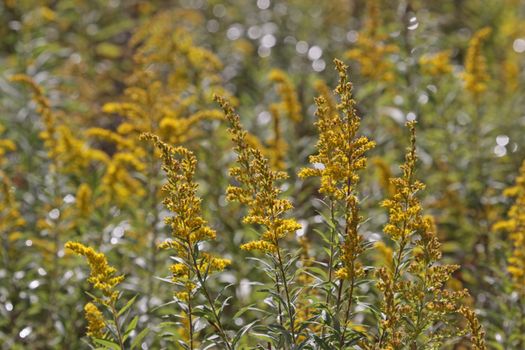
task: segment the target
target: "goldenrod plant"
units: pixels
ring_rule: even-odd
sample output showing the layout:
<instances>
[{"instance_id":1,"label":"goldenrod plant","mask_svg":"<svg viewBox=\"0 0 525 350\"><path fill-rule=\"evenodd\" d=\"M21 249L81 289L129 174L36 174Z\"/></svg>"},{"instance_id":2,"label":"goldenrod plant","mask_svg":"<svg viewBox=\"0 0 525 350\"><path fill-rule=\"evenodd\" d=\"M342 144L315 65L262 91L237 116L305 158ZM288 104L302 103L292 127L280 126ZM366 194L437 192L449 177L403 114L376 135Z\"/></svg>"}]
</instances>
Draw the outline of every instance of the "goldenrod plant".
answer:
<instances>
[{"instance_id":1,"label":"goldenrod plant","mask_svg":"<svg viewBox=\"0 0 525 350\"><path fill-rule=\"evenodd\" d=\"M222 304L211 293L207 281L212 274L224 270L232 261L216 257L202 250L203 243L216 238L216 232L208 226L206 221L201 216L201 200L196 196L197 186L194 180L197 163L195 155L184 147L173 147L161 141L158 136L151 134L143 134L142 138L151 141L160 151L163 164L163 168L167 175L168 182L162 187L165 194L164 203L168 210L173 213L173 217L167 217L165 221L172 231L172 238L163 242L159 245L159 249L168 249L175 252L174 263L169 268L172 274L171 282L179 288L175 294L175 299L180 306L183 317L179 324L187 328L184 333L188 336L180 343L184 348L197 349L200 343L205 346L207 342L222 346L227 349L233 349L236 341L231 339L224 327L222 318L222 311L226 304ZM214 329L210 340L202 342L197 342L198 338L196 325L199 321L199 316L204 318ZM206 305L202 305L198 298L199 294L204 297ZM217 334L222 341L212 340Z\"/></svg>"},{"instance_id":2,"label":"goldenrod plant","mask_svg":"<svg viewBox=\"0 0 525 350\"><path fill-rule=\"evenodd\" d=\"M379 331L372 348L396 349L405 346L413 348L439 349L448 338L462 334L461 325L458 320L458 314L464 314L471 326L472 347L476 349L486 349L483 339L484 335L474 313L461 303L468 295L467 290L451 290L446 288L447 283L459 266L439 263L442 256L441 247L432 218L424 216L418 193L425 187L416 177L416 163L417 159L416 146L415 122L409 122L408 126L411 136L404 164L401 166L402 176L391 180L394 187L393 196L381 203L389 211L389 221L382 230L393 244L391 259L387 266L381 268L377 271L378 287L383 296L380 308L381 317Z\"/></svg>"},{"instance_id":3,"label":"goldenrod plant","mask_svg":"<svg viewBox=\"0 0 525 350\"><path fill-rule=\"evenodd\" d=\"M359 135L360 118L357 113L352 91L352 84L348 81L347 67L341 60L334 60L339 76L339 83L335 90L340 100L334 110L330 108L327 99L322 96L316 99L317 110L316 115L318 119L316 123L319 134L319 140L316 146L318 153L311 156L309 160L316 167L302 169L298 175L303 178L313 176L321 178L319 192L327 198L330 214L327 224L330 228L330 234L322 237L329 251L327 271L324 277L326 285L326 309L334 323L330 325L334 332L335 341L325 343L340 348L345 348L348 338L352 338L351 322L356 296L356 285L363 277L365 273L361 256L365 248L363 238L359 233L359 227L363 218L360 214L358 192L359 171L367 166L366 152L373 148L375 144L366 137Z\"/></svg>"},{"instance_id":4,"label":"goldenrod plant","mask_svg":"<svg viewBox=\"0 0 525 350\"><path fill-rule=\"evenodd\" d=\"M276 317L280 326L275 331L267 330L267 336L274 339L279 346L292 350L297 344L300 328L296 321L295 301L301 289L294 286L294 263L297 258L288 253L283 246L283 242L289 235L294 233L301 228L300 224L293 218L286 217L287 212L294 207L288 199L280 199L281 191L277 185L277 181L285 179L287 176L284 172L271 169L268 159L264 157L259 149L249 146L246 141L246 132L241 125L239 116L235 112L229 102L220 96L215 96L216 100L221 106L230 125L229 132L234 145L234 149L237 154L237 166L230 168L230 174L240 185L230 185L227 190L227 198L231 201L237 201L246 206L249 213L243 218L243 223L260 225L264 230L258 239L242 244L241 249L249 251L260 251L266 254L270 262L264 262L262 266L269 277L273 280L274 289L270 294L273 300L272 304L277 312Z\"/></svg>"},{"instance_id":5,"label":"goldenrod plant","mask_svg":"<svg viewBox=\"0 0 525 350\"><path fill-rule=\"evenodd\" d=\"M138 334L135 331L139 317L130 318L130 309L134 302L135 298L131 299L123 305L118 305L121 300L122 293L118 290L118 286L124 281L124 275L116 275L117 271L113 266L109 265L106 256L102 253L96 251L92 248L79 243L70 241L65 244L65 248L77 255L85 257L88 263L90 270L90 275L87 280L96 291L94 294L89 293L93 301L85 304L84 309L85 316L87 323L86 334L96 346L102 346L103 348L132 349L140 345L140 341L146 336L148 329L146 328ZM103 307L106 312L111 316L107 319L98 307ZM128 341L133 333L135 336L132 341Z\"/></svg>"},{"instance_id":6,"label":"goldenrod plant","mask_svg":"<svg viewBox=\"0 0 525 350\"><path fill-rule=\"evenodd\" d=\"M46 349L233 349L238 350L397 349L469 349L522 350L524 343L521 211L524 149L525 2L517 0L408 1L220 0L129 1L5 0L0 7L0 81L0 350ZM86 256L92 273L73 254Z\"/></svg>"},{"instance_id":7,"label":"goldenrod plant","mask_svg":"<svg viewBox=\"0 0 525 350\"><path fill-rule=\"evenodd\" d=\"M508 292L510 296L507 312L513 318L509 320L509 326L502 329L506 336L508 346L520 348L525 345L525 339L524 335L525 325L525 307L523 300L525 293L525 216L524 208L525 200L525 161L521 166L514 185L503 191L506 196L512 198L513 202L507 213L507 217L494 225L495 230L506 232L508 241L508 248L506 266L510 284L509 282Z\"/></svg>"}]
</instances>

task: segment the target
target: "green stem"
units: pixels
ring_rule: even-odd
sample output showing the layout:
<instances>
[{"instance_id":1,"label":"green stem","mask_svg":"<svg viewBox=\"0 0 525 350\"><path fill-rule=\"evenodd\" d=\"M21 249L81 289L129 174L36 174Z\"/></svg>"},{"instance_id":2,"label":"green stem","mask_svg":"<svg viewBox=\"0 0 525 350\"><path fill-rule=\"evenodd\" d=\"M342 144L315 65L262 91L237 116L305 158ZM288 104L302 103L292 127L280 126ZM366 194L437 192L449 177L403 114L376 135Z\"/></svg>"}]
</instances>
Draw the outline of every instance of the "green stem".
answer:
<instances>
[{"instance_id":1,"label":"green stem","mask_svg":"<svg viewBox=\"0 0 525 350\"><path fill-rule=\"evenodd\" d=\"M117 334L117 340L119 344L121 350L124 350L124 343L121 330L118 315L118 313L115 307L115 303L116 302L112 301L110 306L113 317L113 321L114 321Z\"/></svg>"}]
</instances>

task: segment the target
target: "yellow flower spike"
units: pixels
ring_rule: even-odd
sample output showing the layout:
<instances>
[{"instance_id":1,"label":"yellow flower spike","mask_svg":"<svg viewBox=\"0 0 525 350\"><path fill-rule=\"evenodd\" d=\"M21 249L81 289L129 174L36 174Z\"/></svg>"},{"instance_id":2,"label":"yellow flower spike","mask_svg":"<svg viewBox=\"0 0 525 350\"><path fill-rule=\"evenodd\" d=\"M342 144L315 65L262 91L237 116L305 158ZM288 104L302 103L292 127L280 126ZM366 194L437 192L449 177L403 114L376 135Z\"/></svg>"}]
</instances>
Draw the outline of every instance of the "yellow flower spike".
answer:
<instances>
[{"instance_id":1,"label":"yellow flower spike","mask_svg":"<svg viewBox=\"0 0 525 350\"><path fill-rule=\"evenodd\" d=\"M241 125L240 119L229 102L223 97L216 95L215 100L222 108L230 126L228 130L234 145L234 150L237 154L237 166L230 168L230 175L238 182L240 186L229 186L227 190L227 198L244 204L249 210L243 222L261 225L266 230L258 240L244 244L240 247L245 250L260 250L270 255L276 266L279 281L276 281L275 292L281 294L279 283L282 283L284 291L283 302L287 304L288 321L292 342L296 344L296 314L291 305L291 298L289 286L290 280L284 270L283 254L279 245L281 240L297 231L301 226L293 219L286 219L284 215L294 207L289 200L279 198L282 192L277 185L277 181L287 178L287 174L280 171L272 170L269 159L265 158L260 150L249 146L246 139L247 133ZM278 301L281 309L282 301Z\"/></svg>"},{"instance_id":2,"label":"yellow flower spike","mask_svg":"<svg viewBox=\"0 0 525 350\"><path fill-rule=\"evenodd\" d=\"M192 304L198 292L202 292L208 303L208 307L212 310L213 318L208 320L219 333L221 340L227 349L232 349L229 337L225 332L214 302L206 285L206 280L211 273L222 271L230 264L231 260L217 258L196 248L200 242L216 239L216 232L210 228L202 216L201 200L197 195L197 185L194 180L195 173L197 166L197 160L194 154L184 147L173 147L164 142L156 135L149 133L141 134L141 139L149 141L159 150L162 161L162 168L165 172L168 180L162 189L165 194L163 203L174 216L168 217L164 220L172 231L172 238L160 244L158 248L174 250L179 262L170 266L172 279L180 290L175 293L176 298L187 305L183 318L189 320L193 317ZM194 331L192 322L187 322L185 327L191 335ZM193 345L194 340L191 336L188 340Z\"/></svg>"},{"instance_id":3,"label":"yellow flower spike","mask_svg":"<svg viewBox=\"0 0 525 350\"><path fill-rule=\"evenodd\" d=\"M85 316L88 323L86 333L87 336L97 338L103 338L103 332L106 326L104 317L101 311L97 307L97 306L92 303L87 303L84 308Z\"/></svg>"},{"instance_id":4,"label":"yellow flower spike","mask_svg":"<svg viewBox=\"0 0 525 350\"><path fill-rule=\"evenodd\" d=\"M20 211L20 206L15 197L12 184L4 172L0 170L0 232L7 234L10 240L14 240L20 238L20 234L18 230L25 225L25 221Z\"/></svg>"},{"instance_id":5,"label":"yellow flower spike","mask_svg":"<svg viewBox=\"0 0 525 350\"><path fill-rule=\"evenodd\" d=\"M76 195L76 205L78 212L81 217L87 217L90 213L92 209L92 197L93 193L89 185L83 182L78 188Z\"/></svg>"},{"instance_id":6,"label":"yellow flower spike","mask_svg":"<svg viewBox=\"0 0 525 350\"><path fill-rule=\"evenodd\" d=\"M100 290L105 297L109 298L109 300L101 300L105 303L113 302L117 299L119 292L114 288L124 280L124 276L115 276L116 270L115 268L109 265L107 259L103 253L96 252L94 249L83 245L84 244L69 241L65 245L66 248L74 252L75 254L83 256L87 259L91 272L88 282L92 284L94 288Z\"/></svg>"},{"instance_id":7,"label":"yellow flower spike","mask_svg":"<svg viewBox=\"0 0 525 350\"><path fill-rule=\"evenodd\" d=\"M445 339L452 334L464 334L463 325L458 322L450 322L450 316L463 312L462 302L469 295L467 290L446 290L447 283L459 266L441 263L441 245L437 237L435 224L432 218L424 215L418 194L425 186L415 178L417 157L416 146L415 121L407 124L410 134L410 145L405 156L405 162L401 167L402 173L400 177L391 180L394 190L390 198L382 203L389 213L389 219L383 230L393 243L394 249L379 248L384 252L384 258L389 260L377 272L377 285L382 294L381 312L383 316L379 333L374 348L399 348L405 345L411 348L419 348L431 342L440 347ZM471 333L471 345L480 344L478 334ZM411 327L415 324L424 324L425 326L413 331ZM470 323L469 317L476 317L471 314L465 316ZM475 349L487 349L483 346Z\"/></svg>"},{"instance_id":8,"label":"yellow flower spike","mask_svg":"<svg viewBox=\"0 0 525 350\"><path fill-rule=\"evenodd\" d=\"M260 240L258 241L252 241L241 245L241 249L248 251L257 250L270 253L275 253L277 249L277 247L273 244L267 241Z\"/></svg>"},{"instance_id":9,"label":"yellow flower spike","mask_svg":"<svg viewBox=\"0 0 525 350\"><path fill-rule=\"evenodd\" d=\"M523 297L525 297L525 160L519 170L519 174L516 180L515 185L505 190L504 195L514 198L514 202L508 211L507 216L507 220L500 221L494 225L494 230L502 230L508 233L511 244L510 253L507 259L507 270L512 279L514 289Z\"/></svg>"},{"instance_id":10,"label":"yellow flower spike","mask_svg":"<svg viewBox=\"0 0 525 350\"><path fill-rule=\"evenodd\" d=\"M64 124L60 124L52 110L50 103L41 87L33 81L31 77L24 75L15 75L11 77L11 81L23 83L31 89L33 95L33 99L37 106L37 111L41 116L44 125L44 129L39 135L56 170L62 173L79 175L84 174L87 167L91 161L100 159L101 154L88 148L85 142L74 136L74 131Z\"/></svg>"},{"instance_id":11,"label":"yellow flower spike","mask_svg":"<svg viewBox=\"0 0 525 350\"><path fill-rule=\"evenodd\" d=\"M395 79L395 68L393 63L387 59L387 56L398 51L398 46L384 43L388 36L380 33L378 29L382 27L382 20L380 16L380 1L367 1L367 16L363 29L358 35L355 44L355 48L348 50L345 55L350 59L356 60L358 62L361 74L365 77L389 83Z\"/></svg>"},{"instance_id":12,"label":"yellow flower spike","mask_svg":"<svg viewBox=\"0 0 525 350\"><path fill-rule=\"evenodd\" d=\"M192 152L182 147L173 147L161 141L159 137L152 134L143 134L141 137L152 142L160 150L163 163L163 169L167 174L169 181L163 187L163 191L167 194L164 203L168 209L177 215L166 219L166 223L172 228L174 238L183 243L189 243L194 244L200 241L210 239L214 239L216 234L212 229L208 227L206 222L201 216L201 200L196 196L197 186L193 179L197 163L196 158Z\"/></svg>"},{"instance_id":13,"label":"yellow flower spike","mask_svg":"<svg viewBox=\"0 0 525 350\"><path fill-rule=\"evenodd\" d=\"M447 50L448 51L443 51L430 55L424 55L420 57L419 63L423 72L428 74L432 76L442 76L448 74L452 72L453 68L451 64L450 59L451 52Z\"/></svg>"},{"instance_id":14,"label":"yellow flower spike","mask_svg":"<svg viewBox=\"0 0 525 350\"><path fill-rule=\"evenodd\" d=\"M347 197L359 179L357 172L366 167L366 152L374 147L375 143L366 137L357 135L360 125L360 119L355 110L355 102L352 95L352 85L347 80L346 72L347 68L340 60L334 60L341 80L336 90L342 101L336 107L340 114L328 113L326 98L320 97L316 99L317 108L316 115L318 119L315 124L319 132L319 140L317 144L318 154L310 156L310 164L323 164L323 167L303 168L299 173L299 177L306 177L317 176L321 178L320 193L324 194L333 199L342 199Z\"/></svg>"},{"instance_id":15,"label":"yellow flower spike","mask_svg":"<svg viewBox=\"0 0 525 350\"><path fill-rule=\"evenodd\" d=\"M277 91L281 98L282 102L276 106L279 110L281 109L285 111L288 118L294 122L300 122L302 119L301 110L301 106L298 99L297 93L293 84L290 78L284 71L277 69L273 69L269 74L269 80L277 84Z\"/></svg>"},{"instance_id":16,"label":"yellow flower spike","mask_svg":"<svg viewBox=\"0 0 525 350\"><path fill-rule=\"evenodd\" d=\"M315 124L318 130L319 138L316 146L317 154L311 155L309 161L315 166L301 169L299 176L304 178L313 176L321 178L319 192L326 196L332 204L332 216L336 205L340 205L343 211L344 223L341 234L333 237L330 249L328 276L328 283L332 283L334 278L339 281L340 289L346 282L351 286L346 289L344 297L346 301L345 311L341 312L341 301L336 301L336 312L342 324L347 324L351 313L356 281L365 273L359 259L364 250L362 237L358 232L359 223L362 219L360 215L357 194L357 186L359 179L358 172L367 166L366 152L374 147L375 143L358 134L360 126L360 119L356 111L356 103L353 97L352 86L347 77L347 67L341 60L333 60L339 75L339 83L335 90L340 102L333 106L333 97L326 92L316 99L317 110L316 115L318 119ZM340 344L344 343L347 330L346 327L339 337ZM328 291L326 299L328 304L331 299L332 291Z\"/></svg>"},{"instance_id":17,"label":"yellow flower spike","mask_svg":"<svg viewBox=\"0 0 525 350\"><path fill-rule=\"evenodd\" d=\"M238 186L229 186L227 190L227 199L238 201L248 206L248 215L244 218L245 223L259 224L265 226L269 233L261 235L262 240L243 245L243 249L253 250L258 249L265 251L271 251L273 246L277 248L279 240L298 230L300 226L295 219L284 219L283 215L293 207L290 201L278 198L282 191L276 185L276 181L288 177L284 172L272 170L268 161L258 149L250 146L247 141L247 133L240 124L240 119L231 106L224 98L216 96L216 100L221 106L230 125L229 131L235 146L235 150L238 155L237 163L241 166L230 168L230 175L237 179L242 185ZM260 242L267 242L267 245Z\"/></svg>"},{"instance_id":18,"label":"yellow flower spike","mask_svg":"<svg viewBox=\"0 0 525 350\"><path fill-rule=\"evenodd\" d=\"M487 70L487 64L486 59L482 52L482 43L488 38L492 31L490 27L485 27L476 32L469 43L465 60L465 70L463 74L463 79L467 90L472 93L475 98L477 98L487 90L487 85L489 81L490 77Z\"/></svg>"}]
</instances>

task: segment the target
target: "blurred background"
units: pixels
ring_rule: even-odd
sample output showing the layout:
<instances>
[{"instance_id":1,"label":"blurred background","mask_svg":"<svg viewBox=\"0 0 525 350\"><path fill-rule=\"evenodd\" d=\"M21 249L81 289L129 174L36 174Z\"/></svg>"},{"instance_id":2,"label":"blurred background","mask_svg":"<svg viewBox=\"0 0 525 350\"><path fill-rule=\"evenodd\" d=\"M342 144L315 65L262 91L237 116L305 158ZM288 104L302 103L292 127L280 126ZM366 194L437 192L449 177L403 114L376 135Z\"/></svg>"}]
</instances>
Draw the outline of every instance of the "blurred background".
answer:
<instances>
[{"instance_id":1,"label":"blurred background","mask_svg":"<svg viewBox=\"0 0 525 350\"><path fill-rule=\"evenodd\" d=\"M473 303L487 332L490 349L519 349L515 334L520 317L520 295L507 272L507 260L513 248L506 232L493 228L504 218L511 202L502 192L513 184L525 155L525 73L525 3L520 0L367 1L361 0L257 0L103 1L63 0L47 1L5 0L0 3L0 140L2 188L0 224L0 348L5 349L87 349L82 305L88 300L87 267L62 249L66 240L80 241L106 253L111 264L127 276L124 287L129 297L139 293L136 309L140 327L152 329L142 348L161 348L171 343L165 333L177 338L177 328L166 322L175 311L171 286L156 277L168 277L169 253L157 250L156 244L169 237L160 187L165 178L152 148L137 138L142 131L154 132L172 144L181 144L196 152L199 162L197 176L205 217L219 235L208 249L233 260L232 266L211 283L234 285L226 292L235 297L226 309L228 322L237 327L257 318L256 312L233 318L236 308L259 302L253 282L266 279L238 246L257 235L241 223L242 212L237 204L225 201L225 190L230 180L226 171L235 159L218 106L211 99L215 92L233 100L253 143L260 146L275 166L290 174L283 188L295 205L294 214L304 228L288 242L290 247L303 246L306 258L324 259L313 229L323 227L316 181L299 179L296 174L314 151L316 139L314 98L334 88L337 80L332 59L339 58L349 65L363 133L377 142L362 180L363 234L369 240L380 239L387 212L377 204L393 191L387 179L398 174L407 142L406 120L418 120L419 177L427 186L423 196L426 213L435 216L446 262L462 265L451 284L456 288L469 288ZM31 90L10 78L16 74L27 74L43 91L49 110L34 102ZM371 264L381 259L370 255Z\"/></svg>"}]
</instances>

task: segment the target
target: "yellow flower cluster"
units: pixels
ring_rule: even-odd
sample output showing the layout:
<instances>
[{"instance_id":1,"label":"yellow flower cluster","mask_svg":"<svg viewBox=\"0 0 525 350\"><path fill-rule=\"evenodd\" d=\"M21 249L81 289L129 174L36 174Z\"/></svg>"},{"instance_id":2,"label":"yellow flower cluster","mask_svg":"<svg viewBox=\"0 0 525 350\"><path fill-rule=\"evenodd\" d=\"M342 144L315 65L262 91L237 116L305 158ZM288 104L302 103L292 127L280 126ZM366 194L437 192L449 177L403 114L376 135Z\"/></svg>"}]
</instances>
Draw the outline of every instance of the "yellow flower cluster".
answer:
<instances>
[{"instance_id":1,"label":"yellow flower cluster","mask_svg":"<svg viewBox=\"0 0 525 350\"><path fill-rule=\"evenodd\" d=\"M470 41L469 44L465 60L465 71L463 74L463 79L465 83L465 88L469 91L476 97L487 90L487 84L490 78L487 69L487 64L486 59L482 52L482 43L488 38L492 31L490 27L485 27L476 32Z\"/></svg>"},{"instance_id":2,"label":"yellow flower cluster","mask_svg":"<svg viewBox=\"0 0 525 350\"><path fill-rule=\"evenodd\" d=\"M384 228L384 232L390 236L395 241L403 242L409 240L412 234L426 225L421 214L422 208L417 197L414 195L419 191L425 188L424 184L414 178L414 173L417 157L415 147L415 125L412 121L408 126L412 132L411 145L405 159L405 163L401 167L402 177L390 179L395 189L392 198L382 201L382 206L388 209L389 219L388 223Z\"/></svg>"},{"instance_id":3,"label":"yellow flower cluster","mask_svg":"<svg viewBox=\"0 0 525 350\"><path fill-rule=\"evenodd\" d=\"M102 152L88 147L85 142L75 137L75 132L64 123L58 121L56 116L53 112L49 101L46 97L41 87L36 84L29 76L23 75L15 75L11 77L11 81L25 83L32 91L34 100L37 106L37 112L41 115L44 126L44 130L40 133L40 137L44 143L45 148L47 149L49 158L52 160L56 171L67 174L75 174L80 175L84 173L89 165L92 161L106 160L106 155Z\"/></svg>"},{"instance_id":4,"label":"yellow flower cluster","mask_svg":"<svg viewBox=\"0 0 525 350\"><path fill-rule=\"evenodd\" d=\"M192 279L191 268L195 269L194 273L208 274L215 271L221 271L231 263L229 260L214 257L209 254L194 251L194 246L201 241L216 239L216 232L208 226L201 213L201 200L196 194L198 186L193 179L198 161L192 152L183 147L173 147L161 141L158 136L147 133L140 136L144 139L151 141L161 153L163 168L167 175L168 181L163 187L165 195L164 204L174 215L165 219L166 224L172 229L173 239L163 242L159 247L165 249L174 249L179 257L183 259L184 263L176 263L170 267L175 282L188 282Z\"/></svg>"},{"instance_id":5,"label":"yellow flower cluster","mask_svg":"<svg viewBox=\"0 0 525 350\"><path fill-rule=\"evenodd\" d=\"M249 146L246 140L246 132L242 127L239 116L234 111L229 102L222 97L216 96L216 100L221 106L230 125L229 131L235 145L234 149L238 156L238 166L230 168L230 175L239 182L242 186L229 186L227 190L227 198L231 201L237 201L247 206L249 211L244 219L245 223L262 225L266 230L261 236L259 240L243 244L241 248L247 250L261 250L267 252L277 252L279 240L296 231L301 227L295 219L283 217L293 206L289 200L279 198L281 191L275 183L287 177L284 172L271 170L268 159L263 156L260 150Z\"/></svg>"},{"instance_id":6,"label":"yellow flower cluster","mask_svg":"<svg viewBox=\"0 0 525 350\"><path fill-rule=\"evenodd\" d=\"M282 170L286 168L285 159L288 149L288 144L285 140L282 130L282 121L280 111L277 105L271 105L270 110L273 120L273 138L269 142L269 147L266 151L270 160L272 167L279 170ZM265 150L261 148L263 151Z\"/></svg>"},{"instance_id":7,"label":"yellow flower cluster","mask_svg":"<svg viewBox=\"0 0 525 350\"><path fill-rule=\"evenodd\" d=\"M448 74L452 72L453 68L450 61L450 51L442 51L430 55L426 54L420 57L419 63L423 72L432 76L440 76Z\"/></svg>"},{"instance_id":8,"label":"yellow flower cluster","mask_svg":"<svg viewBox=\"0 0 525 350\"><path fill-rule=\"evenodd\" d=\"M467 321L469 326L471 337L470 337L472 345L471 350L486 350L487 348L485 341L485 332L478 319L474 311L470 308L464 306L459 309L459 313L463 315Z\"/></svg>"},{"instance_id":9,"label":"yellow flower cluster","mask_svg":"<svg viewBox=\"0 0 525 350\"><path fill-rule=\"evenodd\" d=\"M93 192L90 186L86 183L82 183L78 188L76 194L76 202L75 202L79 217L86 218L91 213L93 204L92 202Z\"/></svg>"},{"instance_id":10,"label":"yellow flower cluster","mask_svg":"<svg viewBox=\"0 0 525 350\"><path fill-rule=\"evenodd\" d=\"M355 192L359 178L358 171L366 167L367 160L365 153L374 147L375 143L364 136L359 136L360 119L355 108L356 103L353 97L352 86L347 77L347 68L344 63L336 59L335 64L339 74L339 83L335 91L340 96L340 103L335 106L337 113L331 113L326 99L321 96L316 99L317 109L316 113L317 119L316 126L319 132L319 140L316 146L318 151L316 155L310 156L310 163L314 164L315 168L304 168L299 173L300 178L315 176L321 178L320 192L334 201L340 201L344 203L345 226L344 239L341 249L341 257L342 267L335 272L338 279L353 279L363 274L362 266L357 262L357 258L362 252L361 242L363 238L357 233L360 220L358 202Z\"/></svg>"},{"instance_id":11,"label":"yellow flower cluster","mask_svg":"<svg viewBox=\"0 0 525 350\"><path fill-rule=\"evenodd\" d=\"M88 323L86 333L87 336L97 338L103 338L103 331L106 326L104 317L102 313L94 303L88 302L84 307L85 317Z\"/></svg>"},{"instance_id":12,"label":"yellow flower cluster","mask_svg":"<svg viewBox=\"0 0 525 350\"><path fill-rule=\"evenodd\" d=\"M130 41L134 51L134 69L125 81L126 87L121 99L103 104L102 111L106 114L119 117L120 123L114 131L98 127L89 129L85 134L93 140L112 143L117 151L103 161L106 166L102 181L106 202L118 203L122 205L128 203L130 197L141 198L147 194L138 178L145 178L149 181L157 175L153 167L143 165L153 163L152 159L146 158L152 153L145 151L143 143L139 142L140 134L147 132L159 135L165 140L174 144L188 143L203 134L202 129L195 127L204 120L216 120L222 117L220 110L205 107L212 102L210 90L222 91L220 74L221 62L214 54L193 42L191 32L186 26L193 26L202 24L202 16L196 11L184 10L162 11L150 19L136 31Z\"/></svg>"},{"instance_id":13,"label":"yellow flower cluster","mask_svg":"<svg viewBox=\"0 0 525 350\"><path fill-rule=\"evenodd\" d=\"M349 200L349 196L354 190L359 178L358 171L366 167L367 160L365 153L374 147L375 143L364 136L358 136L360 124L360 118L357 114L352 93L352 85L347 78L347 67L340 60L335 60L336 67L339 73L339 84L335 91L340 97L341 101L336 107L338 113L331 113L327 105L328 101L322 96L316 99L317 110L316 115L318 119L315 124L319 133L319 140L316 146L318 153L309 157L310 163L314 164L315 168L303 168L299 173L299 177L321 177L320 192L334 200Z\"/></svg>"},{"instance_id":14,"label":"yellow flower cluster","mask_svg":"<svg viewBox=\"0 0 525 350\"><path fill-rule=\"evenodd\" d=\"M277 91L281 98L282 102L276 106L280 110L284 110L286 113L288 118L294 122L299 122L302 120L301 109L301 105L298 100L297 92L290 78L284 71L277 69L273 69L269 74L269 79L277 85Z\"/></svg>"},{"instance_id":15,"label":"yellow flower cluster","mask_svg":"<svg viewBox=\"0 0 525 350\"><path fill-rule=\"evenodd\" d=\"M9 243L19 238L22 234L19 230L26 223L19 209L19 204L16 200L11 182L3 171L0 171L0 233L3 241L8 242L5 246L9 246ZM4 254L9 254L11 253L8 249Z\"/></svg>"},{"instance_id":16,"label":"yellow flower cluster","mask_svg":"<svg viewBox=\"0 0 525 350\"><path fill-rule=\"evenodd\" d=\"M441 255L440 244L437 238L435 225L432 218L423 216L422 209L417 193L425 186L415 178L415 169L417 158L416 152L415 121L407 124L411 134L410 146L405 157L405 162L401 167L403 176L392 179L394 193L391 199L385 200L382 205L389 210L389 220L384 230L394 244L394 249L387 252L391 260L378 270L378 288L383 293L382 312L384 318L381 323L380 335L376 342L379 348L397 349L405 344L411 348L417 348L430 342L439 345L450 331L457 331L460 325L450 323L451 315L460 313L461 301L469 295L466 290L445 290L445 285L451 278L452 274L460 266L440 264ZM479 334L471 333L471 340L474 345L477 341ZM438 329L434 326L438 324L442 325Z\"/></svg>"},{"instance_id":17,"label":"yellow flower cluster","mask_svg":"<svg viewBox=\"0 0 525 350\"><path fill-rule=\"evenodd\" d=\"M362 237L357 230L362 219L360 215L356 188L360 178L358 172L366 167L367 159L365 153L374 147L375 143L364 136L358 135L361 120L356 111L356 102L353 97L352 84L348 81L347 66L337 58L334 62L339 75L339 83L334 91L340 100L337 104L325 84L318 84L321 95L315 100L317 107L316 115L318 119L315 124L319 134L319 139L316 145L317 154L309 156L309 160L313 167L303 168L299 173L299 177L320 177L320 187L319 191L331 200L331 217L336 215L336 205L341 206L344 223L340 233L337 227L338 236L332 235L329 250L328 282L330 289L327 294L326 302L330 307L332 279L333 275L339 282L335 312L335 317L339 318L342 301L346 300L346 310L339 321L343 326L343 331L338 337L339 346L342 347L346 340L347 330L352 328L350 320L354 298L355 287L357 279L364 275L364 270L359 258L364 250ZM338 268L334 274L332 268ZM348 286L343 288L347 280Z\"/></svg>"},{"instance_id":18,"label":"yellow flower cluster","mask_svg":"<svg viewBox=\"0 0 525 350\"><path fill-rule=\"evenodd\" d=\"M65 245L66 248L74 252L75 254L83 256L87 259L91 272L88 282L92 284L94 288L100 290L103 294L105 298L101 299L97 299L97 301L105 305L109 305L114 302L115 302L118 297L119 293L115 288L124 280L124 276L120 275L115 277L116 269L109 265L107 259L103 253L96 252L93 248L82 245L84 244L69 241Z\"/></svg>"},{"instance_id":19,"label":"yellow flower cluster","mask_svg":"<svg viewBox=\"0 0 525 350\"><path fill-rule=\"evenodd\" d=\"M388 38L377 30L381 27L381 22L379 7L379 1L366 1L368 16L363 29L358 35L355 45L355 48L351 49L346 52L346 57L355 60L359 63L361 74L365 77L385 82L391 82L395 79L394 70L394 64L385 57L398 51L398 47L384 42Z\"/></svg>"},{"instance_id":20,"label":"yellow flower cluster","mask_svg":"<svg viewBox=\"0 0 525 350\"><path fill-rule=\"evenodd\" d=\"M508 265L507 269L513 280L515 289L523 296L525 296L525 160L520 169L519 177L518 175L515 185L509 188L505 191L505 195L516 199L508 212L508 219L497 223L495 229L503 230L509 233L509 238L512 243L511 253L508 259Z\"/></svg>"},{"instance_id":21,"label":"yellow flower cluster","mask_svg":"<svg viewBox=\"0 0 525 350\"><path fill-rule=\"evenodd\" d=\"M16 146L14 142L12 140L5 138L1 138L0 141L0 165L4 165L5 161L6 161L5 157L7 153L11 152L16 150ZM5 131L5 126L0 124L0 134L3 134Z\"/></svg>"}]
</instances>

